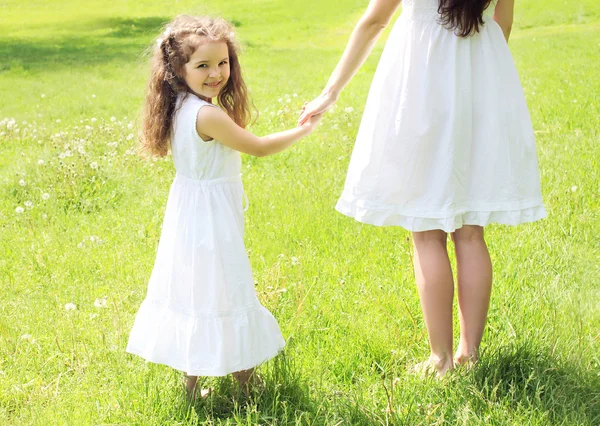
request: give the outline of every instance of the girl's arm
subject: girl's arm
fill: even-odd
[[[514,6],[514,0],[498,0],[494,12],[493,18],[498,24],[501,28],[504,34],[507,43],[510,35],[513,22]]]
[[[256,136],[237,125],[227,114],[218,108],[206,107],[199,110],[196,122],[196,129],[199,135],[206,135],[235,150],[248,154],[259,157],[270,155],[284,150],[303,137],[308,135],[313,131],[321,117],[320,115],[313,117],[301,126],[288,130],[260,137]]]
[[[306,105],[299,119],[299,124],[303,124],[311,115],[323,113],[333,105],[341,92],[367,58],[382,31],[387,25],[402,0],[371,0],[367,10],[354,29],[344,52],[321,95]]]

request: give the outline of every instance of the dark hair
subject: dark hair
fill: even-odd
[[[438,7],[438,12],[441,16],[440,19],[442,24],[450,30],[455,30],[456,34],[461,37],[467,37],[478,32],[484,23],[483,18],[483,13],[492,0],[439,0]]]

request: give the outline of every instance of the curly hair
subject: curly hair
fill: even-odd
[[[252,118],[253,107],[249,98],[247,88],[243,79],[238,58],[239,46],[234,37],[233,25],[223,19],[219,18],[180,15],[167,25],[152,54],[151,76],[148,83],[142,118],[142,124],[139,137],[142,151],[157,156],[164,156],[168,154],[174,114],[178,95],[182,93],[187,96],[191,91],[184,80],[185,66],[196,49],[208,39],[212,41],[221,41],[227,43],[230,67],[230,78],[217,97],[218,103],[239,127],[246,127]]]
[[[457,35],[461,37],[467,37],[478,32],[484,23],[483,18],[483,13],[492,0],[439,0],[438,7],[438,12],[441,16],[440,20],[443,25],[452,30],[455,30]]]

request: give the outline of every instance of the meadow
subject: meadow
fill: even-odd
[[[287,346],[281,355],[259,368],[266,387],[249,400],[236,393],[231,378],[203,379],[202,386],[214,386],[216,393],[190,407],[183,402],[180,373],[125,353],[128,334],[149,280],[174,167],[169,158],[150,160],[138,157],[136,136],[148,69],[147,54],[162,26],[178,13],[216,14],[231,20],[244,47],[242,65],[255,103],[261,114],[251,131],[264,134],[293,126],[302,103],[318,94],[342,52],[350,32],[366,6],[367,0],[291,0],[121,1],[117,2],[58,0],[0,1],[0,241],[0,425],[596,425],[600,424],[600,52],[600,4],[595,0],[518,0],[510,45],[525,91],[535,129],[543,194],[549,218],[520,227],[488,226],[487,239],[494,266],[494,290],[480,364],[470,371],[457,370],[441,381],[416,377],[407,368],[428,356],[428,344],[413,275],[411,234],[401,229],[362,225],[335,212],[367,93],[388,29],[368,60],[314,134],[286,152],[268,158],[243,157],[243,179],[250,204],[246,217],[246,241],[260,299],[279,321]]]

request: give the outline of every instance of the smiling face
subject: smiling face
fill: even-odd
[[[184,79],[187,85],[194,93],[210,100],[218,95],[221,90],[225,87],[230,76],[230,71],[229,54],[227,44],[222,41],[210,41],[208,40],[201,43],[190,57],[189,61],[184,65]]]

